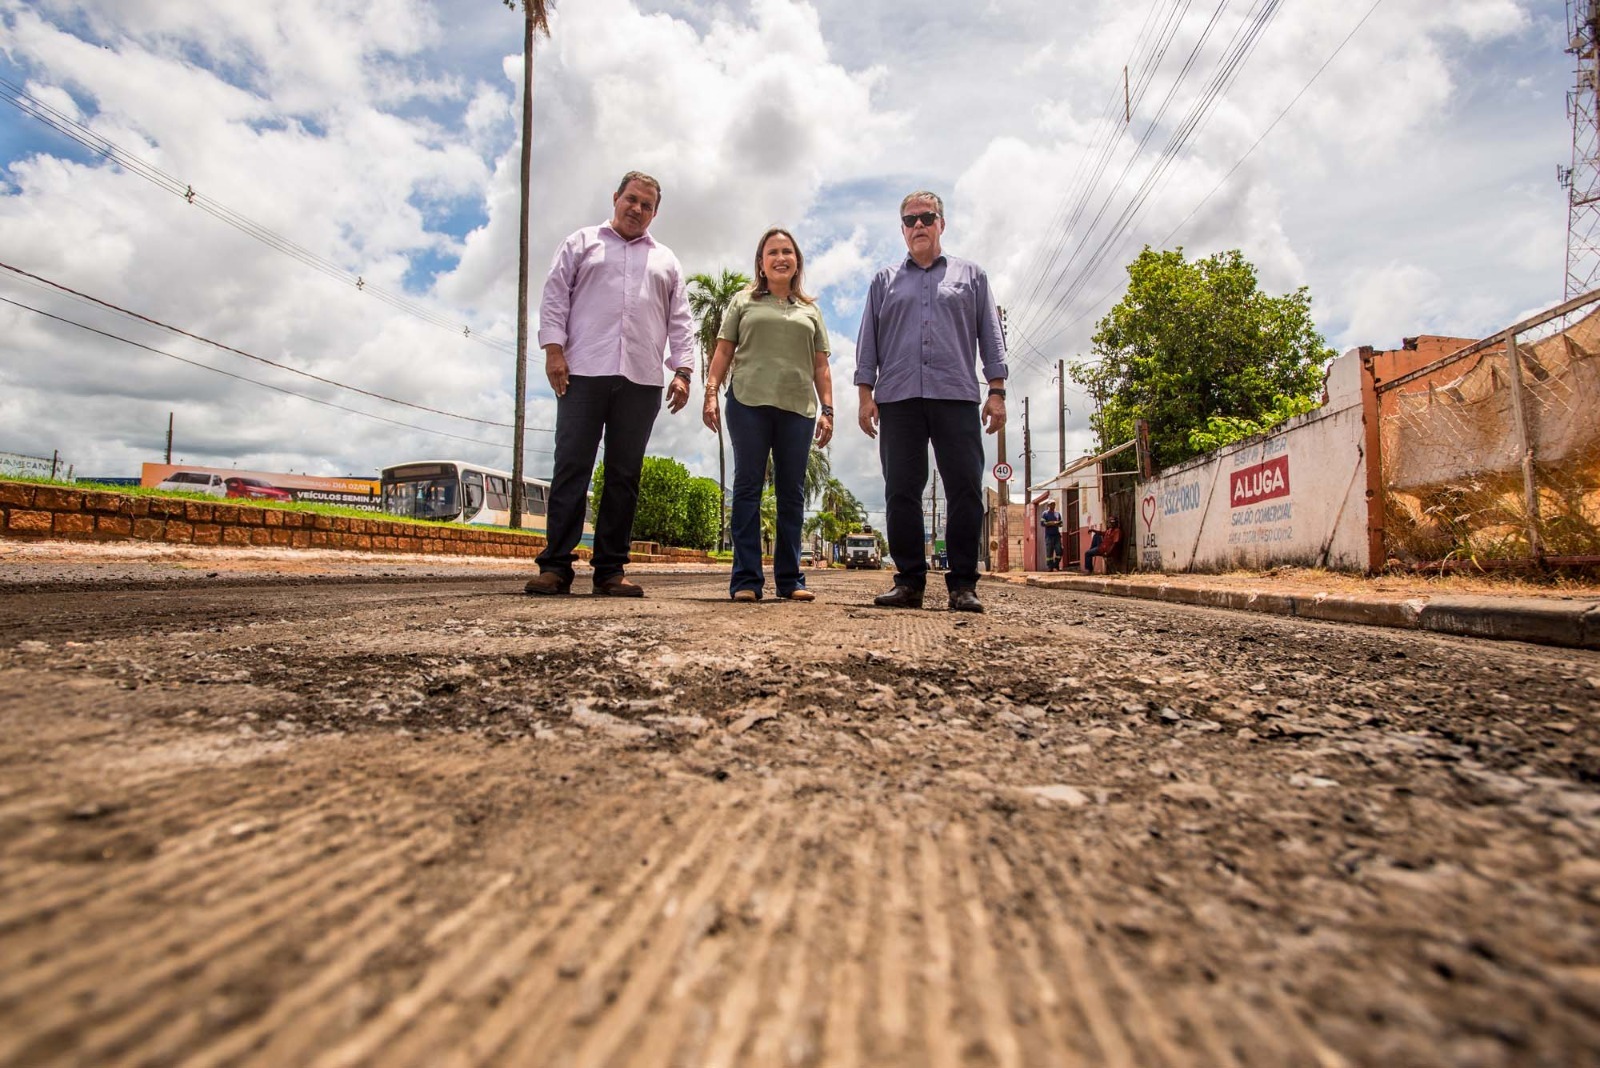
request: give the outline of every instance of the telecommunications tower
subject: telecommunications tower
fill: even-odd
[[[1575,85],[1568,98],[1568,109],[1573,124],[1571,167],[1558,167],[1558,177],[1569,198],[1565,293],[1568,299],[1593,289],[1600,281],[1600,0],[1567,0],[1568,53],[1576,58]]]

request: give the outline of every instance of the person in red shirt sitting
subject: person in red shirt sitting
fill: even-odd
[[[1122,540],[1122,533],[1119,520],[1113,516],[1103,533],[1097,533],[1092,540],[1090,547],[1084,556],[1082,569],[1084,574],[1092,573],[1092,559],[1097,556],[1106,559],[1109,568],[1114,560],[1120,559]]]

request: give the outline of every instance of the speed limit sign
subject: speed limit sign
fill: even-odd
[[[995,465],[992,472],[995,479],[1000,482],[1008,481],[1013,476],[1013,469],[1010,464],[1002,461]]]

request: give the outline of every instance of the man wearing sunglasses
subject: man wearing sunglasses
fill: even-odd
[[[985,271],[975,263],[943,253],[941,240],[945,227],[942,199],[930,191],[917,191],[903,199],[900,215],[908,255],[902,263],[882,269],[871,283],[858,337],[856,373],[861,430],[877,440],[885,483],[889,550],[897,569],[892,590],[874,599],[878,607],[921,608],[927,577],[922,503],[929,474],[927,457],[930,444],[947,494],[947,589],[951,611],[983,612],[976,593],[982,517],[983,432],[997,433],[1005,421],[1005,382],[1008,376],[998,310]]]

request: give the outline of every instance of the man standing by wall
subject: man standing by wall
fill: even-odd
[[[1045,502],[1040,518],[1045,537],[1046,568],[1052,572],[1060,567],[1062,552],[1062,541],[1061,537],[1062,517],[1056,506],[1056,502],[1051,498]]]
[[[613,197],[614,213],[609,222],[579,230],[564,241],[556,254],[542,294],[538,340],[546,355],[546,375],[558,399],[546,547],[537,559],[541,573],[525,585],[528,594],[568,594],[573,580],[574,551],[581,537],[588,489],[602,435],[606,446],[605,472],[594,536],[593,587],[595,595],[643,597],[643,588],[625,578],[645,448],[662,400],[663,361],[674,370],[667,388],[668,409],[675,414],[687,404],[693,364],[693,332],[682,268],[674,254],[647,234],[662,199],[658,181],[637,170],[626,174]]]
[[[983,431],[994,434],[1004,425],[1006,365],[998,310],[985,272],[976,263],[943,254],[941,238],[945,228],[942,200],[935,193],[918,190],[901,202],[902,234],[909,253],[903,262],[880,270],[871,283],[858,338],[856,375],[860,426],[868,436],[877,438],[885,483],[889,550],[897,569],[892,590],[874,599],[882,607],[921,608],[927,577],[922,498],[929,474],[927,456],[930,443],[947,496],[947,589],[951,611],[984,611],[976,594],[982,518]],[[987,397],[981,399],[975,361],[988,385]]]

